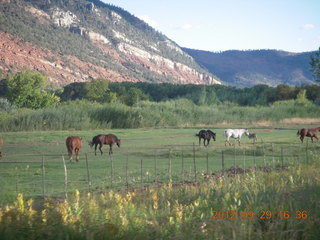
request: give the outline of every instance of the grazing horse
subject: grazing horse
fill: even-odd
[[[229,141],[230,137],[238,140],[239,145],[240,147],[240,140],[242,135],[244,134],[248,136],[249,135],[249,131],[246,129],[226,129],[224,132],[224,136],[227,138],[225,142],[225,147],[227,142],[229,143],[229,146],[231,146],[231,143]]]
[[[0,139],[0,157],[2,157],[2,149],[4,141],[1,137]]]
[[[103,135],[105,134],[101,134],[94,137],[93,138],[91,142],[89,142],[90,147],[93,147],[91,146],[95,145],[95,156],[96,154],[97,145],[99,145],[99,149],[102,155],[103,153],[101,149],[104,144],[109,145],[110,149],[109,150],[109,155],[113,154],[112,147],[115,142],[119,148],[120,146],[121,140],[116,137],[115,135],[111,134]]]
[[[249,139],[253,139],[253,142],[257,141],[257,135],[254,133],[249,133],[248,137]]]
[[[200,130],[198,134],[194,135],[198,137],[199,137],[199,146],[201,142],[201,139],[203,139],[203,143],[205,147],[206,146],[208,146],[212,136],[215,142],[216,140],[216,133],[215,133],[210,130]],[[207,141],[207,145],[205,143],[206,139]]]
[[[320,127],[317,128],[309,129],[304,128],[299,130],[298,129],[297,136],[300,136],[301,143],[302,141],[303,143],[304,137],[310,137],[312,142],[313,142],[313,138],[316,138],[318,140],[317,134],[315,133],[320,132]]]
[[[75,152],[76,156],[76,160],[78,163],[79,159],[79,152],[82,146],[82,138],[81,138],[77,136],[68,136],[66,140],[66,145],[69,157],[70,162],[72,159],[73,152]]]

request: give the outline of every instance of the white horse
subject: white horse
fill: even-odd
[[[226,129],[224,132],[224,136],[227,138],[225,142],[225,147],[227,142],[228,142],[230,146],[232,144],[229,141],[230,137],[238,140],[239,145],[240,147],[240,140],[242,135],[244,134],[248,136],[249,136],[249,131],[246,129]]]

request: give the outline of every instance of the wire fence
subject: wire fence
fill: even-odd
[[[69,193],[75,190],[99,191],[103,192],[110,189],[129,189],[142,188],[169,183],[187,183],[205,180],[226,174],[241,174],[259,169],[266,172],[308,162],[313,152],[319,150],[318,145],[308,146],[312,144],[301,145],[264,143],[258,143],[244,147],[238,146],[226,147],[206,148],[195,145],[171,145],[149,150],[147,155],[143,156],[129,152],[120,156],[114,155],[105,155],[104,160],[97,161],[92,152],[82,153],[81,161],[77,163],[70,163],[66,156],[61,154],[35,155],[23,155],[16,154],[11,156],[12,161],[0,160],[1,167],[0,176],[8,180],[6,186],[1,188],[0,193],[11,192],[17,193],[21,192],[30,197],[67,197]],[[17,161],[12,159],[20,159],[18,155],[24,159]]]

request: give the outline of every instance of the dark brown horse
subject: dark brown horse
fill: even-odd
[[[115,142],[119,148],[120,146],[121,140],[116,137],[115,135],[111,134],[103,135],[105,134],[101,134],[96,136],[95,136],[89,144],[92,148],[93,145],[95,145],[95,156],[96,154],[97,145],[99,145],[99,149],[102,155],[103,153],[101,149],[104,144],[107,145],[109,145],[109,155],[113,154],[112,147]]]
[[[208,129],[209,130],[200,130],[198,134],[194,135],[198,137],[199,137],[199,146],[201,142],[201,139],[203,139],[203,142],[204,146],[207,146],[209,145],[211,138],[212,137],[216,142],[216,133],[215,133]],[[207,145],[206,144],[205,142],[207,141]]]
[[[318,141],[317,132],[319,132],[320,131],[320,127],[317,128],[309,129],[304,128],[299,130],[298,129],[297,136],[300,136],[301,143],[302,141],[303,143],[304,137],[310,137],[312,142],[313,142],[313,138],[316,138]]]
[[[79,159],[79,152],[82,146],[82,138],[81,138],[77,136],[68,136],[66,140],[66,145],[70,162],[72,159],[72,155],[74,151],[76,155],[76,160],[78,163]]]

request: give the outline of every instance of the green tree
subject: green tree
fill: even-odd
[[[139,88],[131,87],[128,92],[126,97],[125,102],[127,105],[131,106],[133,105],[141,100],[147,100],[149,99],[147,95],[141,90]]]
[[[47,84],[47,78],[40,73],[29,70],[24,70],[12,76],[8,76],[6,83],[7,85],[7,91],[5,95],[9,101],[13,104],[18,107],[23,107],[35,109],[41,108],[53,105],[59,102],[60,98],[46,91],[45,88]]]
[[[86,94],[85,85],[87,83],[81,82],[76,82],[72,83],[63,87],[63,91],[60,95],[62,101],[66,101],[71,100],[81,99],[85,98]]]
[[[107,100],[109,88],[109,83],[107,80],[100,78],[93,80],[92,81],[85,84],[86,95],[85,98],[91,101],[101,102],[105,102]]]
[[[316,81],[320,82],[320,46],[318,52],[316,52],[314,56],[311,56],[311,60],[310,62],[311,68],[311,72],[312,72],[314,76]]]

